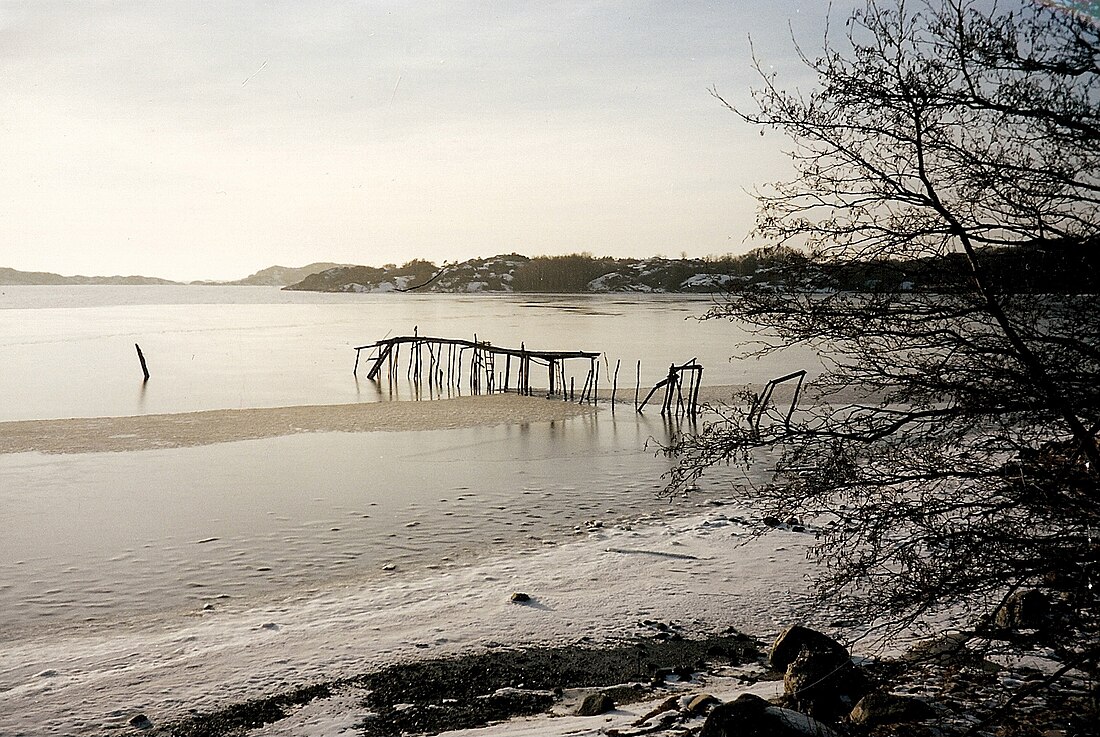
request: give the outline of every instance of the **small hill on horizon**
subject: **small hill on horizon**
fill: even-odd
[[[202,280],[183,282],[155,277],[136,275],[89,276],[81,275],[67,276],[52,272],[25,271],[0,266],[0,285],[9,286],[110,285],[186,285],[257,286],[284,287],[301,281],[316,273],[330,269],[344,267],[345,265],[329,262],[317,262],[301,267],[288,267],[277,265],[262,269],[244,278],[230,281]]]
[[[260,270],[242,279],[224,282],[202,282],[238,286],[270,286],[285,287],[300,282],[314,274],[331,269],[343,267],[348,265],[328,262],[317,262],[301,267],[288,267],[276,265]]]
[[[81,275],[65,276],[50,272],[42,272],[22,271],[5,267],[0,267],[0,285],[10,286],[21,285],[39,286],[44,285],[179,285],[179,282],[153,277],[134,275],[123,276],[119,275],[109,276],[85,276]]]

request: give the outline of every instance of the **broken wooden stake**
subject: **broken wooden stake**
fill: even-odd
[[[149,380],[150,376],[145,358],[139,344],[135,343],[136,350],[144,377],[144,383]]]

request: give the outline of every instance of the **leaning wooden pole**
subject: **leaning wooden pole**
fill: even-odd
[[[144,356],[139,344],[135,343],[135,348],[138,356],[141,369],[144,377],[143,382],[147,382],[149,380],[150,376],[145,357]]]

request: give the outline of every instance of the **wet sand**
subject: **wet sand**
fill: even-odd
[[[114,417],[19,421],[0,423],[0,454],[31,452],[62,454],[128,451],[188,447],[307,433],[435,430],[560,420],[597,412],[595,406],[512,394],[496,394],[439,400],[216,410],[185,413]]]
[[[597,413],[596,406],[534,396],[494,394],[435,400],[375,402],[347,404],[211,410],[185,413],[0,422],[0,454],[31,452],[51,454],[72,454],[190,447],[308,433],[436,430],[553,421]],[[703,386],[699,402],[708,404],[739,403],[743,390],[762,391],[762,386]],[[802,393],[801,402],[808,404],[856,402],[873,398],[850,390],[825,394],[811,385]],[[771,399],[778,404],[791,401],[794,386],[787,384],[777,387]],[[616,407],[632,411],[634,398],[629,391],[618,392]],[[660,390],[651,400],[646,414],[659,414],[664,394]],[[611,393],[601,391],[601,406],[606,407]]]

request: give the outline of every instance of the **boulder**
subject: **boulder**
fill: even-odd
[[[880,692],[875,692],[864,695],[850,713],[849,720],[854,724],[870,726],[921,721],[937,716],[934,710],[927,702],[915,697]]]
[[[1005,630],[1033,629],[1041,627],[1049,621],[1051,610],[1051,604],[1049,599],[1042,591],[1032,589],[1016,591],[1004,600],[994,613],[994,624],[998,629]]]
[[[821,652],[834,654],[837,661],[850,660],[850,654],[846,648],[834,639],[818,631],[799,625],[793,625],[782,631],[775,640],[769,655],[769,666],[775,670],[783,674],[803,649],[811,649]]]
[[[137,729],[144,730],[152,729],[154,725],[150,719],[144,714],[137,714],[128,721],[129,724]]]
[[[686,705],[685,710],[691,714],[703,714],[711,707],[719,703],[719,699],[708,693],[700,693],[690,699]]]
[[[784,678],[785,692],[797,708],[817,718],[832,720],[848,714],[869,689],[867,678],[854,666],[849,658],[841,658],[835,651],[804,648],[788,667]]]
[[[718,705],[712,709],[699,733],[699,737],[837,737],[837,733],[826,725],[804,714],[772,705],[760,697],[750,694],[743,694],[734,701]]]
[[[595,716],[603,714],[615,708],[615,703],[613,699],[606,694],[601,692],[587,695],[580,706],[575,713],[578,716]]]

